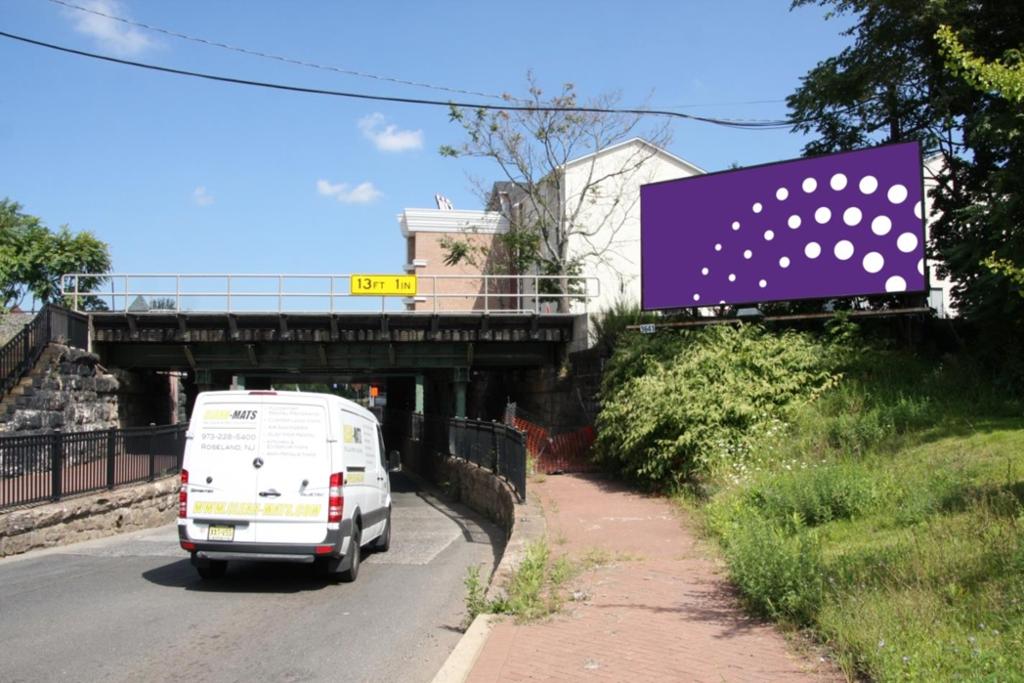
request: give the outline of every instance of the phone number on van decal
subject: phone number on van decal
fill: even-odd
[[[205,501],[195,501],[193,510],[193,514],[216,514],[239,515],[266,517],[316,517],[320,515],[321,505],[313,504],[265,503],[223,502]]]

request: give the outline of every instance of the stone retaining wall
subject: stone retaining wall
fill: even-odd
[[[523,560],[526,548],[530,543],[542,539],[546,533],[546,523],[538,498],[528,495],[525,503],[518,503],[514,488],[485,468],[455,457],[436,458],[434,473],[438,483],[447,488],[448,493],[472,509],[486,516],[505,530],[507,541],[501,559],[492,576],[488,590],[488,599],[494,599],[503,594],[507,579]]]
[[[455,457],[449,456],[439,459],[435,474],[438,483],[445,487],[448,493],[458,500],[502,527],[507,533],[511,533],[515,518],[516,498],[512,488],[485,468]]]
[[[22,553],[35,549],[68,544],[166,524],[174,520],[177,513],[178,476],[172,476],[155,482],[140,484],[20,510],[14,510],[0,514],[0,557]]]

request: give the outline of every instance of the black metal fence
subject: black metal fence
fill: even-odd
[[[528,459],[526,434],[510,425],[492,421],[451,418],[405,411],[387,410],[383,424],[386,445],[390,448],[400,448],[404,463],[428,478],[434,476],[434,457],[438,454],[458,457],[489,469],[496,475],[505,479],[515,490],[520,500],[525,500]]]
[[[451,420],[449,427],[449,454],[464,459],[491,470],[495,475],[505,478],[515,489],[521,500],[525,499],[526,491],[527,459],[526,437],[524,433],[511,426],[496,422],[455,418]]]
[[[9,391],[35,364],[46,345],[53,341],[59,341],[80,348],[86,348],[88,343],[88,325],[86,316],[54,305],[47,305],[6,344],[0,350],[0,396]]]
[[[187,425],[162,426],[48,434],[29,436],[0,436],[0,509],[45,501],[56,501],[65,496],[113,488],[120,485],[152,480],[163,475],[180,471]]]

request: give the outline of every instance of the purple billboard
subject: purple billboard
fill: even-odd
[[[910,142],[667,181],[641,186],[642,307],[647,310],[849,296],[925,290],[922,160],[919,143]]]

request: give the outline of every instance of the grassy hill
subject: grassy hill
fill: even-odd
[[[701,509],[709,531],[718,540],[733,578],[753,610],[785,623],[808,629],[832,647],[847,674],[881,680],[1024,680],[1024,410],[996,381],[962,357],[927,358],[865,340],[850,328],[834,329],[831,336],[749,330],[711,330],[655,340],[627,339],[613,361],[604,392],[605,410],[599,420],[599,456],[620,473],[647,486],[680,491]]]

